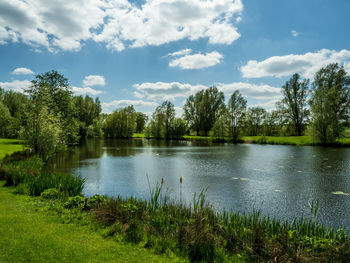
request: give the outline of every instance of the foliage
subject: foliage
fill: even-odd
[[[143,113],[139,112],[137,112],[136,115],[136,127],[135,132],[138,133],[142,133],[144,129],[148,119],[147,115]]]
[[[85,207],[86,201],[84,197],[77,195],[78,196],[69,197],[67,201],[64,203],[64,207],[69,209],[74,208],[79,208],[83,209]]]
[[[218,140],[224,140],[226,136],[227,138],[228,133],[229,121],[228,114],[222,114],[216,121],[213,126],[211,130],[212,132],[212,136],[216,138]]]
[[[323,144],[334,143],[337,138],[341,137],[345,127],[343,126],[350,120],[350,78],[345,71],[344,68],[335,63],[336,64],[331,64],[321,69],[316,73],[313,84],[313,91],[311,103],[312,115],[312,127],[314,136]]]
[[[158,106],[155,110],[149,123],[145,130],[146,137],[152,137],[156,139],[167,139],[165,140],[174,139],[181,139],[187,130],[187,126],[184,120],[179,118],[175,118],[175,112],[174,105],[169,101],[164,101],[161,106]]]
[[[12,118],[8,109],[0,100],[0,137],[9,137],[9,131],[10,123],[12,122]]]
[[[244,126],[244,120],[246,112],[246,108],[247,102],[243,97],[237,89],[231,96],[228,103],[229,123],[229,128],[232,138],[233,142],[237,142],[241,133],[241,131]]]
[[[213,126],[215,122],[219,117],[222,110],[224,106],[224,96],[223,92],[219,91],[214,85],[208,89],[199,91],[195,95],[191,95],[186,101],[184,107],[184,117],[188,124],[190,128],[196,131],[198,136],[201,130],[206,137]]]
[[[282,87],[282,91],[283,99],[279,105],[282,112],[287,120],[293,124],[295,131],[295,135],[301,136],[305,128],[305,125],[308,119],[309,114],[309,110],[307,107],[307,103],[309,92],[309,80],[307,79],[300,81],[300,74],[294,74]]]
[[[39,154],[43,157],[46,158],[56,151],[58,149],[66,144],[65,136],[64,132],[61,128],[61,124],[58,119],[52,114],[46,106],[40,106],[41,107],[33,108],[28,112],[26,125],[21,131],[21,137],[25,139],[25,141],[34,151],[34,152]]]
[[[252,136],[260,135],[262,132],[263,124],[266,112],[266,111],[264,108],[260,107],[252,107],[248,109],[246,120],[246,128],[249,135]]]
[[[77,119],[79,123],[79,133],[80,137],[87,137],[85,136],[94,137],[102,135],[102,128],[100,115],[101,113],[101,104],[99,98],[96,98],[95,101],[90,97],[86,95],[85,97],[81,96],[77,96],[73,97],[73,102],[77,110]]]
[[[136,114],[133,106],[129,106],[115,111],[107,117],[106,122],[105,120],[104,127],[105,137],[112,138],[131,138],[136,128]]]
[[[51,189],[47,189],[43,191],[40,195],[41,198],[44,199],[59,199],[62,195],[58,189],[54,188],[49,188]]]

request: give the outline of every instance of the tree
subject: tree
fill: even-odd
[[[279,120],[280,122],[280,111],[276,110],[275,110],[271,112],[266,112],[264,119],[263,125],[264,127],[264,135],[271,136],[277,136],[279,133],[279,129],[280,125]]]
[[[157,107],[152,115],[152,118],[150,122],[150,131],[152,136],[157,139],[165,138],[167,140],[171,138],[172,125],[175,118],[175,112],[174,105],[169,101],[164,101],[161,106]]]
[[[200,115],[201,111],[200,106],[201,106],[200,102],[202,98],[202,95],[204,91],[200,91],[194,95],[189,96],[189,97],[186,101],[183,108],[184,111],[183,116],[186,121],[187,121],[188,125],[192,130],[196,131],[197,137],[199,134],[201,122],[201,117]]]
[[[139,112],[137,112],[136,115],[136,133],[142,133],[147,122],[148,118],[146,114]]]
[[[243,97],[237,89],[231,96],[228,103],[229,126],[230,133],[232,137],[233,142],[237,142],[239,138],[242,129],[244,125],[244,120],[246,112],[247,102]]]
[[[105,136],[105,137],[112,138],[131,138],[136,128],[136,116],[135,111],[133,106],[129,106],[115,111],[107,117],[107,118],[104,124]]]
[[[78,142],[79,138],[79,124],[76,118],[76,109],[72,97],[72,92],[69,86],[68,79],[54,70],[52,71],[36,75],[34,80],[32,81],[32,85],[25,91],[29,95],[30,103],[38,103],[47,106],[49,113],[58,118],[60,118],[59,123],[61,124],[61,128],[66,138],[65,139],[66,143],[71,144]]]
[[[309,80],[307,79],[300,81],[300,74],[294,74],[282,87],[283,98],[280,104],[281,108],[285,115],[293,125],[297,136],[301,136],[304,130],[307,119],[309,115],[309,111],[307,107],[307,103],[309,92]]]
[[[227,111],[226,113],[222,113],[218,119],[216,121],[213,126],[211,130],[213,136],[218,140],[224,140],[228,133],[228,128],[230,125],[230,117]]]
[[[316,139],[320,141],[323,144],[333,143],[341,136],[344,129],[344,124],[350,119],[350,76],[348,76],[343,67],[341,67],[336,63],[334,63],[322,68],[316,73],[313,84],[313,91],[312,98],[310,102],[312,111],[312,123],[313,133]]]
[[[175,119],[173,122],[172,127],[171,138],[176,139],[181,139],[186,133],[188,128],[187,125],[186,121],[180,118],[175,118]]]
[[[213,86],[205,90],[202,90],[191,96],[187,99],[184,108],[184,117],[187,121],[191,129],[195,130],[198,136],[200,130],[206,136],[213,126],[215,122],[219,117],[220,113],[224,106],[224,94],[218,90],[215,86]]]
[[[12,120],[12,118],[8,109],[2,102],[0,99],[0,138],[5,137],[5,138],[8,137],[8,128]]]
[[[87,96],[83,97],[84,96],[75,96],[73,99],[74,104],[76,109],[77,117],[79,124],[79,134],[82,138],[83,137],[87,136],[87,131],[89,126],[93,125],[94,121],[99,119],[99,118],[101,111],[101,107],[100,102],[98,97],[94,101],[91,97]],[[96,133],[100,134],[102,132],[100,131]],[[91,137],[91,131],[90,133],[89,137],[90,135]],[[95,128],[97,127],[96,125]]]
[[[247,129],[248,134],[251,136],[256,136],[262,133],[262,127],[264,120],[264,116],[265,118],[266,111],[264,108],[260,107],[253,107],[248,109],[246,121]]]

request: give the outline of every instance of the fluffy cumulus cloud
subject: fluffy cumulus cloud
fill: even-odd
[[[73,85],[72,90],[72,92],[76,95],[91,95],[95,96],[99,94],[104,93],[104,91],[98,90],[88,87],[74,87]]]
[[[170,61],[169,64],[170,67],[178,67],[184,69],[199,69],[214,66],[222,61],[223,57],[220,53],[214,51],[209,53],[203,54],[200,53],[196,54],[186,54],[182,56],[176,55],[180,57],[178,57]],[[181,51],[177,52],[174,53],[180,53]],[[185,51],[187,50],[182,50]]]
[[[311,52],[300,55],[294,55],[294,54],[282,56],[274,56],[262,61],[251,60],[245,65],[240,68],[240,70],[245,78],[276,77],[282,77],[291,75],[295,73],[300,73],[304,77],[309,78],[313,78],[314,75],[320,68],[332,63],[336,62],[345,67],[349,67],[350,55],[350,51],[345,49],[339,51],[324,49],[313,53]]]
[[[22,67],[18,68],[17,68],[12,71],[12,74],[17,75],[29,75],[34,74],[34,72],[28,68]]]
[[[0,87],[6,90],[11,90],[16,92],[20,92],[23,93],[25,89],[31,86],[31,82],[28,80],[13,80],[15,81],[7,82],[0,82]]]
[[[101,103],[102,109],[102,111],[106,113],[110,113],[119,108],[121,108],[132,105],[135,107],[140,108],[147,108],[153,110],[154,107],[158,106],[158,103],[154,102],[149,102],[141,100],[116,100],[109,102],[105,102]]]
[[[99,86],[104,86],[106,85],[104,77],[99,75],[89,75],[85,77],[83,81],[83,85],[86,87]]]
[[[165,82],[161,82],[151,83],[147,82],[145,83],[132,85],[137,91],[133,94],[140,99],[141,96],[151,100],[173,100],[178,97],[186,97],[190,95],[199,90],[207,88],[206,86],[202,85],[193,85],[184,83],[174,82],[169,83]]]
[[[185,83],[173,82],[169,83],[161,82],[154,83],[148,83],[136,84],[132,86],[137,90],[134,94],[137,98],[144,97],[150,100],[164,101],[165,100],[173,100],[177,98],[184,98],[189,96],[199,91],[200,90],[208,88],[208,86],[202,85],[193,85]],[[247,99],[261,100],[265,101],[270,100],[277,100],[281,98],[281,89],[264,84],[259,85],[241,82],[227,83],[220,83],[216,84],[217,88],[225,94],[227,98],[232,95],[235,90],[239,90]]]
[[[51,51],[62,50],[77,51],[88,40],[105,43],[107,48],[120,51],[128,47],[140,47],[150,45],[158,45],[187,38],[191,40],[196,40],[200,38],[207,38],[211,44],[230,44],[241,36],[234,25],[243,10],[242,0],[203,0],[199,1],[177,0],[146,0],[140,7],[128,0],[73,0],[63,4],[61,0],[33,0],[29,1],[15,0],[2,0],[0,4],[0,44],[11,42],[22,42],[35,47],[44,47]]]

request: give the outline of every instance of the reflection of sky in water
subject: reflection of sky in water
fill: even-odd
[[[350,148],[328,148],[303,146],[239,145],[180,142],[167,143],[154,141],[132,140],[127,141],[115,140],[106,141],[100,140],[92,140],[57,158],[55,162],[56,170],[67,172],[71,171],[86,178],[84,193],[88,195],[99,194],[130,196],[149,198],[149,189],[146,176],[147,173],[153,186],[164,177],[165,187],[170,188],[173,199],[178,199],[180,190],[179,177],[183,176],[183,198],[187,203],[191,202],[194,192],[200,193],[201,189],[208,187],[207,197],[216,210],[231,209],[242,211],[248,211],[254,209],[261,209],[264,214],[268,214],[281,219],[291,219],[296,215],[310,216],[308,201],[313,200],[320,200],[319,219],[323,222],[330,224],[344,224],[350,227],[350,196],[344,195],[350,192]]]

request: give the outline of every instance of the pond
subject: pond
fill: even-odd
[[[308,202],[319,200],[318,220],[328,225],[350,227],[350,168],[350,148],[341,148],[306,146],[260,145],[248,144],[217,144],[206,141],[174,141],[168,142],[142,139],[122,140],[110,140],[97,139],[89,140],[58,155],[51,161],[50,168],[58,172],[71,173],[87,178],[84,190],[85,195],[103,194],[111,196],[132,196],[148,199],[150,195],[147,174],[152,187],[163,178],[164,182],[164,189],[168,189],[173,200],[180,200],[180,176],[183,176],[182,191],[183,201],[189,204],[193,198],[193,194],[205,189],[207,199],[216,211],[229,210],[244,212],[260,209],[263,214],[282,220],[286,219],[290,220],[297,216],[311,217],[311,213]]]

